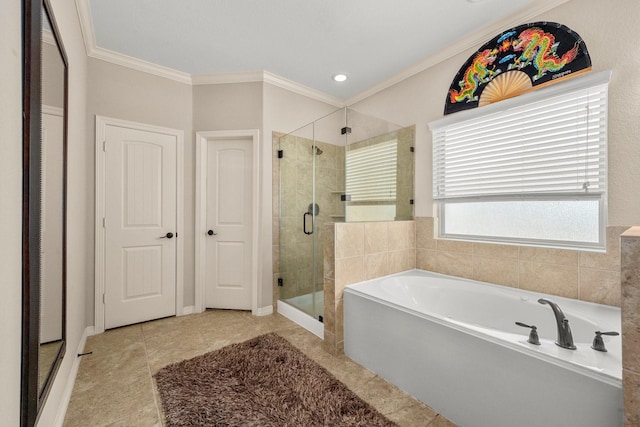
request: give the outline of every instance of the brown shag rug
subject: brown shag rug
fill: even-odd
[[[230,345],[219,350],[164,367],[155,376],[168,426],[368,426],[396,426],[355,394],[325,369],[317,364],[280,336],[270,333],[241,343]]]

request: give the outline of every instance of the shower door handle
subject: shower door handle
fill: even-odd
[[[306,235],[310,235],[313,234],[313,214],[310,212],[305,212],[303,215],[303,231]],[[311,231],[307,231],[307,215],[311,216]]]

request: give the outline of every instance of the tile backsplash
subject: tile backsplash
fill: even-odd
[[[416,218],[416,268],[502,285],[608,305],[620,307],[620,235],[629,227],[623,226],[607,226],[607,253],[600,253],[571,250],[469,242],[434,239],[434,218],[426,217]]]
[[[399,272],[416,268],[416,234],[415,221],[395,221],[391,222],[370,222],[330,223],[325,225],[324,258],[324,311],[325,345],[332,353],[341,352],[343,347],[343,291],[347,285]]]

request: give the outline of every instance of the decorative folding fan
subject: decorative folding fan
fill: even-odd
[[[529,76],[521,71],[513,70],[500,74],[488,83],[482,92],[479,101],[478,106],[482,106],[513,97],[517,96],[528,91],[533,87]]]
[[[563,78],[574,76],[591,68],[591,61],[585,44],[578,34],[561,24],[548,22],[536,22],[516,27],[500,34],[484,45],[462,65],[453,81],[447,94],[444,115],[488,104],[512,97],[554,82]]]

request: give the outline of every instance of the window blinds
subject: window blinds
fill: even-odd
[[[346,192],[350,195],[353,202],[372,201],[395,201],[396,197],[397,165],[397,139],[389,141],[354,149],[348,149],[346,156]]]
[[[606,192],[607,160],[607,83],[562,91],[554,90],[552,96],[535,96],[536,100],[504,110],[481,115],[462,121],[449,123],[444,126],[431,125],[433,132],[433,196],[436,201],[461,198],[557,195],[602,194]]]

